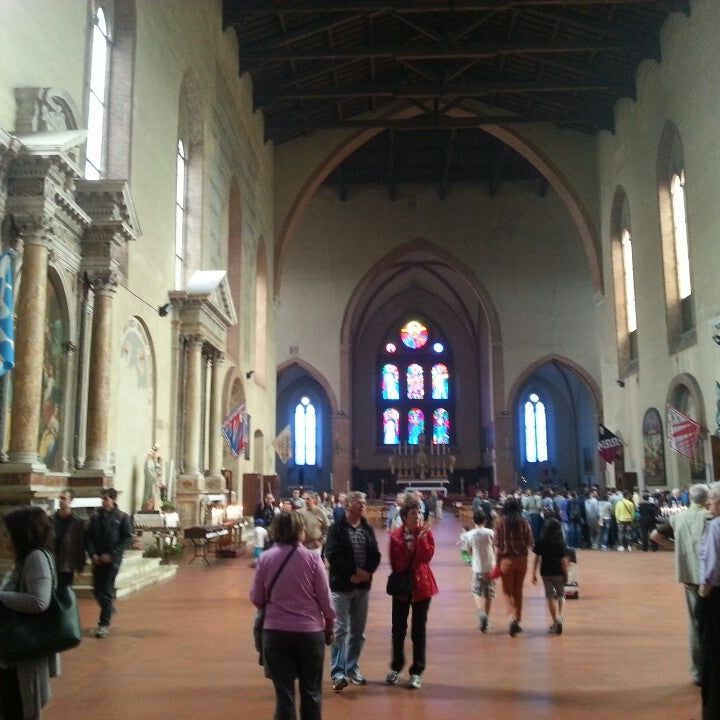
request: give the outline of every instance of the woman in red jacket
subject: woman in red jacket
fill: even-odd
[[[435,544],[429,525],[425,525],[420,514],[420,503],[414,499],[408,499],[398,512],[403,524],[391,533],[389,552],[392,570],[398,572],[412,570],[412,591],[410,595],[392,596],[392,659],[385,683],[396,684],[405,663],[404,648],[409,611],[412,606],[411,636],[413,647],[413,661],[410,667],[410,681],[408,687],[418,689],[422,686],[421,675],[425,668],[426,648],[426,623],[431,597],[439,591],[429,564],[434,554]]]

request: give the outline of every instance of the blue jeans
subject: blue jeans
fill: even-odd
[[[331,648],[331,678],[344,677],[350,672],[357,670],[359,658],[365,639],[364,633],[367,619],[369,599],[369,589],[356,589],[345,592],[332,592],[333,605],[336,613],[335,628],[335,640]]]

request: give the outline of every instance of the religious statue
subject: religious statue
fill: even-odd
[[[154,444],[148,453],[144,469],[144,479],[143,504],[147,505],[149,500],[152,499],[152,505],[155,509],[160,508],[162,500],[162,461],[159,452],[159,444]]]

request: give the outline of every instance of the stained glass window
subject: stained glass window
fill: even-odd
[[[417,444],[422,441],[437,445],[449,445],[454,441],[455,425],[454,410],[454,377],[451,349],[445,337],[431,324],[417,317],[410,316],[395,324],[382,339],[378,347],[378,360],[375,372],[378,388],[376,392],[377,412],[377,441],[379,445]]]
[[[399,400],[399,371],[397,366],[393,364],[387,363],[382,368],[382,398],[385,400]]]
[[[317,433],[317,422],[315,409],[308,397],[302,397],[295,410],[295,430],[294,434],[295,440],[295,461],[296,465],[316,465]]]
[[[400,334],[403,344],[410,349],[420,349],[424,347],[428,340],[428,328],[417,320],[411,320],[402,328]]]
[[[433,411],[433,444],[449,444],[450,421],[448,411],[443,408],[438,408]]]
[[[399,423],[400,417],[399,412],[395,409],[386,409],[383,414],[383,441],[385,445],[395,445],[399,443]]]
[[[408,411],[408,440],[409,444],[418,444],[419,437],[424,434],[425,424],[425,416],[423,411],[419,408],[413,408]]]
[[[531,463],[538,462],[546,462],[548,458],[547,437],[547,422],[545,406],[536,393],[530,393],[524,407],[525,453],[527,462]]]
[[[449,374],[447,366],[441,362],[432,366],[432,399],[448,399],[449,393]]]
[[[407,399],[424,399],[424,376],[423,367],[415,362],[413,364],[409,365],[406,372],[407,386]]]

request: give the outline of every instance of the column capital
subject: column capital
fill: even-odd
[[[183,333],[180,339],[190,346],[195,348],[200,347],[201,349],[205,341],[204,337],[199,333]]]
[[[114,269],[104,269],[102,270],[95,270],[86,272],[87,280],[91,287],[95,295],[111,295],[115,293],[120,280],[120,274]]]

